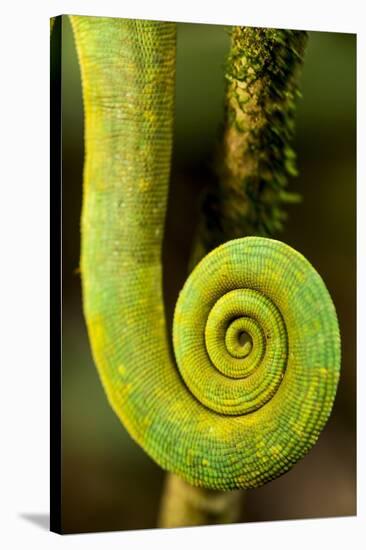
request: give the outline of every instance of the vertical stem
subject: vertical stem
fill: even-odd
[[[158,523],[160,527],[176,527],[223,524],[233,523],[240,520],[240,507],[243,491],[216,491],[192,486],[174,474],[169,473],[166,477],[163,495]]]
[[[281,230],[286,216],[283,204],[299,201],[299,196],[286,190],[289,177],[297,175],[295,162],[296,156],[292,146],[295,128],[296,99],[300,96],[299,85],[304,52],[307,40],[307,33],[302,31],[240,27],[232,27],[231,48],[225,72],[226,88],[225,116],[222,143],[216,159],[216,180],[204,197],[201,220],[196,238],[192,260],[192,266],[210,250],[230,239],[251,235],[270,237]]]

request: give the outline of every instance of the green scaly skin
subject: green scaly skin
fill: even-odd
[[[194,485],[223,490],[258,486],[284,473],[311,448],[329,416],[336,391],[340,364],[340,338],[335,310],[322,279],[304,257],[281,242],[259,237],[241,238],[227,242],[207,255],[191,273],[178,299],[174,322],[174,347],[178,368],[170,356],[163,307],[161,253],[171,158],[174,100],[175,61],[175,23],[71,16],[81,69],[84,99],[86,154],[84,176],[81,267],[84,311],[94,358],[110,404],[131,435],[161,467],[177,474]],[[242,345],[242,333],[248,335]]]

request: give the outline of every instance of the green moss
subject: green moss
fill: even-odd
[[[296,156],[291,144],[294,135],[296,102],[299,96],[299,78],[307,36],[306,32],[288,30],[232,27],[231,48],[227,63],[225,74],[227,85],[222,147],[217,157],[216,166],[217,180],[203,200],[203,218],[199,238],[206,252],[226,240],[247,235],[272,236],[281,230],[285,216],[284,204],[300,200],[299,196],[286,190],[289,178],[297,175]]]

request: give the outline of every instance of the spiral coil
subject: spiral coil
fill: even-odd
[[[329,415],[338,382],[340,359],[340,344],[338,324],[333,303],[321,278],[309,262],[300,254],[283,242],[257,237],[248,237],[227,242],[206,256],[188,278],[176,304],[173,335],[175,355],[180,373],[189,390],[199,402],[212,411],[225,415],[247,415],[254,423],[258,420],[258,434],[262,427],[261,422],[268,416],[269,422],[286,421],[289,439],[292,427],[302,430],[304,448],[315,438]]]

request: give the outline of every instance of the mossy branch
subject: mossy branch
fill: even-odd
[[[216,181],[207,192],[203,200],[201,220],[194,249],[192,265],[209,251],[227,240],[248,235],[272,236],[281,230],[286,216],[284,204],[300,200],[299,195],[287,191],[288,178],[297,175],[295,154],[292,145],[295,129],[296,102],[300,95],[299,84],[304,52],[308,33],[301,31],[240,27],[233,27],[231,35],[231,48],[225,71],[226,91],[225,116],[222,141],[215,162]]]

